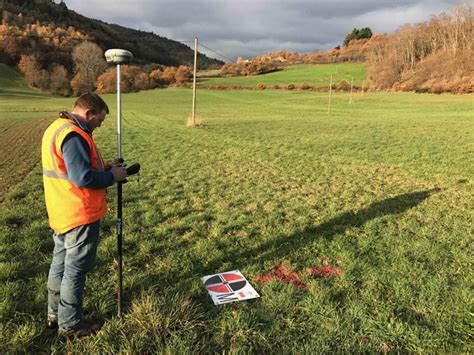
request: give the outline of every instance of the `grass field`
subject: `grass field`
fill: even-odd
[[[200,353],[217,352],[298,353],[399,351],[404,352],[472,352],[472,293],[473,159],[474,125],[472,96],[367,93],[348,104],[348,94],[335,93],[331,115],[327,115],[327,93],[276,91],[198,91],[198,113],[205,125],[200,128],[185,128],[191,102],[190,89],[165,89],[124,95],[124,154],[129,162],[141,161],[142,167],[139,183],[135,177],[124,187],[124,281],[125,313],[123,319],[117,319],[115,299],[116,285],[115,188],[108,189],[111,211],[103,222],[96,269],[89,275],[84,308],[105,325],[95,338],[63,342],[44,327],[46,308],[46,281],[53,243],[46,221],[39,164],[10,184],[3,184],[4,200],[0,207],[0,352],[71,352],[88,353],[141,352]],[[34,118],[54,120],[56,111],[69,108],[73,99],[9,97],[0,96],[0,130],[10,127],[12,132],[27,131],[24,125],[36,126]],[[257,300],[214,307],[201,282],[201,276],[239,268],[263,297]],[[274,281],[262,285],[255,277],[270,270],[281,261],[303,275],[308,291]],[[104,155],[111,160],[115,157],[115,111],[111,114],[95,137]],[[304,270],[329,263],[342,269],[342,275],[325,279],[310,277]],[[31,152],[6,158],[4,179],[17,174],[16,163],[30,155],[38,156],[39,145],[27,144]],[[104,96],[112,109],[115,105],[115,95]],[[2,155],[14,154],[2,140]]]
[[[290,66],[285,67],[282,71],[261,75],[238,77],[208,78],[200,78],[198,85],[204,86],[217,85],[250,87],[255,88],[258,83],[263,83],[269,87],[276,85],[283,85],[292,84],[299,85],[306,82],[313,87],[328,87],[330,83],[330,76],[333,75],[333,83],[338,84],[341,80],[345,80],[350,84],[353,76],[355,86],[362,86],[362,81],[366,79],[366,74],[364,64],[351,63],[349,64],[317,64],[319,65],[306,64]]]
[[[18,97],[22,96],[29,97],[41,97],[45,95],[35,91],[28,87],[25,79],[19,75],[19,73],[4,64],[0,63],[0,95],[3,97],[7,97],[11,96]]]
[[[51,98],[29,88],[26,82],[17,72],[3,64],[0,64],[0,145],[2,149],[2,158],[0,162],[0,204],[3,200],[4,194],[9,188],[17,183],[38,164],[40,157],[39,144],[44,130],[51,121],[51,115],[58,111],[59,106],[55,107]],[[58,103],[63,104],[64,100],[59,98]],[[43,105],[45,99],[47,104]],[[25,106],[22,102],[28,103]]]

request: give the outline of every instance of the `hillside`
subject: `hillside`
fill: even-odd
[[[474,53],[474,7],[467,3],[455,7],[450,11],[431,17],[430,21],[400,27],[397,31],[382,38],[372,44],[367,60],[368,76],[372,88],[379,90],[410,91],[442,93],[442,92],[463,93],[474,93],[474,64],[472,60]]]
[[[305,64],[365,63],[367,70],[367,88],[376,90],[411,91],[440,93],[444,92],[459,93],[474,93],[474,63],[472,59],[474,52],[474,8],[466,3],[457,6],[448,11],[432,17],[429,21],[402,26],[392,34],[375,33],[369,38],[350,39],[348,35],[345,44],[324,52],[318,51],[307,54],[280,50],[247,60],[239,58],[236,63],[225,64],[218,74],[223,77],[234,77],[229,80],[224,78],[208,80],[205,84],[252,86],[259,82],[270,84],[264,80],[281,76],[288,80],[287,73],[273,73],[292,65]],[[312,73],[307,73],[310,75],[303,81],[311,81]],[[271,73],[262,78],[260,74]],[[270,83],[275,86],[280,83]]]
[[[37,96],[42,94],[35,91],[28,87],[26,80],[16,71],[4,64],[0,64],[0,95],[31,96]]]
[[[333,77],[333,83],[337,85],[344,80],[350,84],[353,77],[355,86],[362,86],[362,81],[366,79],[366,73],[364,64],[360,63],[341,63],[339,64],[302,64],[286,66],[282,70],[275,72],[259,75],[232,77],[224,77],[200,78],[199,83],[200,86],[241,86],[247,88],[255,88],[257,84],[262,83],[269,87],[277,85],[279,86],[291,84],[299,85],[305,83],[312,87],[316,88],[329,86],[331,74]]]
[[[17,63],[20,55],[38,51],[47,52],[63,59],[51,61],[64,65],[68,70],[73,64],[65,58],[65,53],[70,52],[73,46],[85,40],[97,43],[102,49],[115,48],[123,48],[132,51],[135,57],[135,62],[140,64],[155,63],[169,66],[192,65],[194,53],[191,48],[183,44],[149,32],[139,31],[93,19],[88,18],[68,9],[65,3],[56,4],[49,0],[4,0],[0,6],[2,13],[2,26],[0,26],[0,43],[4,43],[0,55],[0,61],[11,65]],[[223,65],[221,61],[199,54],[198,61],[200,68]],[[64,41],[66,37],[70,41]]]

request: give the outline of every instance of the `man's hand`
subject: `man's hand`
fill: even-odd
[[[112,166],[111,169],[110,169],[114,177],[115,181],[119,181],[118,182],[125,180],[127,176],[127,173],[124,167],[118,166]]]
[[[111,169],[112,169],[112,167],[118,166],[120,165],[118,161],[119,160],[113,160],[115,161],[106,164],[104,168],[105,168],[105,171],[107,171]]]

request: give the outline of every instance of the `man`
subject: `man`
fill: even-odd
[[[116,181],[123,181],[126,177],[126,170],[122,166],[106,165],[92,137],[93,131],[101,125],[109,111],[108,106],[96,93],[86,93],[76,100],[72,113],[61,112],[60,117],[49,126],[44,134],[42,142],[42,160],[45,197],[50,226],[54,231],[54,239],[55,245],[48,280],[48,328],[58,328],[58,335],[79,337],[94,334],[100,326],[94,324],[89,324],[83,321],[82,301],[86,275],[94,266],[98,242],[100,220],[107,211],[106,188]]]

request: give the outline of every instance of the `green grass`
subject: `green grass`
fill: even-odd
[[[18,97],[23,96],[27,97],[36,96],[44,96],[44,95],[29,88],[26,81],[18,72],[11,68],[5,65],[0,63],[0,95],[3,97],[12,97],[10,96]]]
[[[338,84],[342,80],[346,80],[350,85],[352,77],[354,78],[354,86],[362,86],[362,81],[366,79],[366,73],[364,64],[353,63],[347,64],[304,64],[285,67],[282,71],[261,75],[238,77],[231,77],[200,79],[199,84],[203,86],[216,85],[254,87],[259,83],[263,83],[270,87],[276,85],[301,84],[305,82],[314,87],[328,87],[330,83],[330,76],[333,75],[333,83]]]
[[[197,108],[205,127],[185,128],[191,105],[191,90],[169,89],[124,95],[123,153],[129,162],[141,161],[142,173],[124,186],[124,281],[125,313],[122,320],[116,319],[115,293],[116,289],[115,188],[108,189],[111,211],[103,222],[97,268],[89,275],[84,307],[105,325],[95,338],[64,342],[43,327],[46,309],[46,281],[53,243],[45,218],[39,164],[20,183],[10,187],[0,212],[0,352],[70,352],[89,353],[142,352],[235,352],[278,353],[373,352],[391,349],[401,352],[472,352],[472,308],[473,144],[474,126],[472,96],[373,93],[355,96],[353,104],[348,104],[348,94],[335,93],[331,115],[327,115],[327,93],[276,91],[199,91]],[[308,292],[273,281],[265,285],[251,281],[262,297],[257,300],[215,307],[199,281],[203,275],[239,268],[250,280],[283,261],[302,274],[306,268],[339,262],[343,275],[328,279],[303,278],[309,285]],[[70,106],[71,100],[54,99],[28,100],[20,99],[0,101],[0,123],[12,114],[29,118],[34,112]],[[113,111],[95,137],[105,157],[115,158],[115,115]],[[105,96],[112,109],[115,105],[115,95]]]

